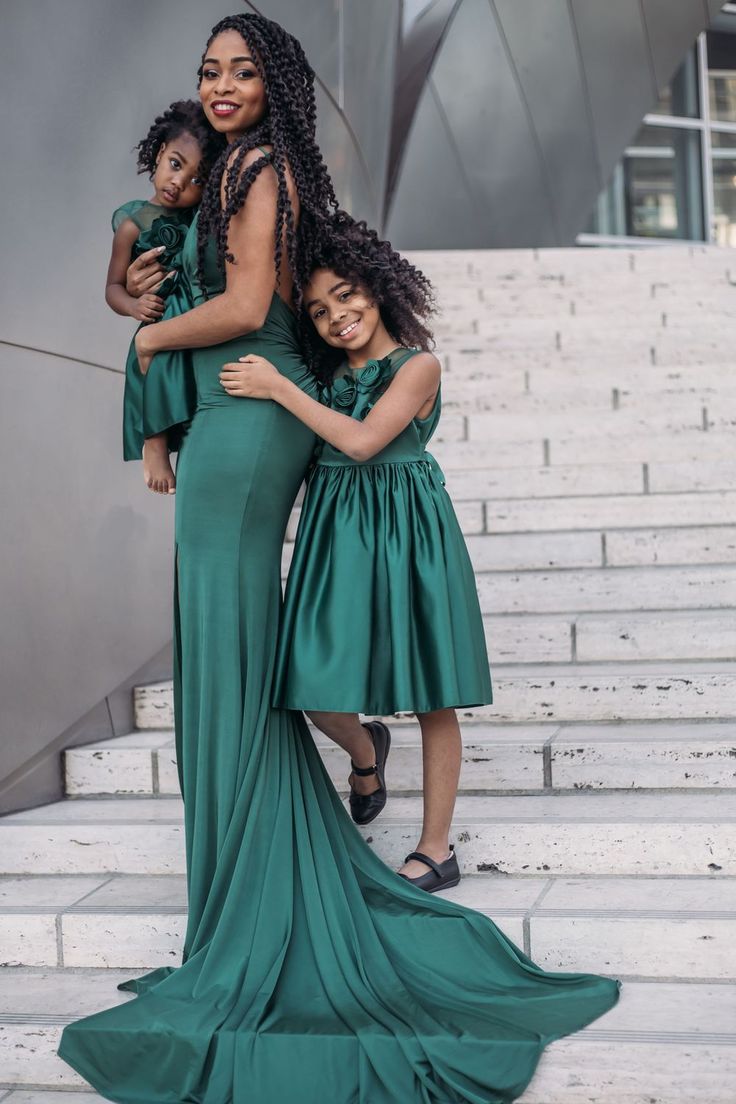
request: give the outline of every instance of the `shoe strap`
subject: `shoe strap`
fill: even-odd
[[[442,871],[440,865],[430,857],[417,851],[414,851],[405,857],[405,863],[413,859],[415,859],[429,866],[440,879],[442,876]]]
[[[377,774],[378,770],[377,764],[367,768],[356,767],[351,758],[350,763],[352,771],[356,776],[363,777]]]

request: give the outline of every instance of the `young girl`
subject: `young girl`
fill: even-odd
[[[117,313],[130,316],[144,324],[181,313],[193,305],[179,277],[180,251],[210,167],[224,147],[224,139],[210,127],[200,103],[191,100],[173,102],[165,112],[156,118],[145,137],[137,144],[139,173],[148,172],[154,188],[151,200],[133,200],[118,208],[111,217],[114,234],[106,287],[106,302]],[[126,365],[123,429],[124,460],[143,459],[146,485],[162,493],[174,493],[175,479],[169,460],[169,448],[175,449],[179,441],[164,431],[186,418],[166,408],[183,401],[190,411],[192,376],[180,358],[163,367],[169,378],[155,383],[162,391],[155,401],[144,395],[144,383],[132,343]],[[132,259],[155,249],[166,274],[162,281],[159,268],[144,293],[137,298],[126,291],[126,273]]]
[[[382,715],[403,711],[416,712],[422,732],[424,780],[424,823],[417,850],[408,855],[400,874],[430,893],[456,884],[461,877],[449,836],[461,762],[461,740],[455,709],[492,702],[491,682],[473,570],[439,467],[425,449],[440,416],[440,365],[427,349],[432,337],[425,323],[432,309],[432,289],[426,278],[367,227],[340,212],[317,247],[301,307],[302,337],[316,371],[327,387],[324,405],[308,396],[259,356],[244,356],[239,363],[225,365],[220,380],[229,395],[275,400],[315,431],[323,441],[308,481],[287,588],[273,704],[307,712],[316,725],[351,754],[350,811],[357,824],[372,822],[387,802],[384,770],[390,744],[390,731],[381,721],[360,725],[357,712]]]

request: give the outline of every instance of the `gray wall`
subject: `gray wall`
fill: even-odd
[[[394,119],[386,232],[400,248],[518,247],[573,244],[622,152],[699,33],[706,26],[719,5],[700,0],[432,0],[412,23],[404,42],[398,77],[400,93]]]
[[[135,324],[108,311],[103,296],[112,209],[129,198],[150,195],[147,181],[136,176],[132,149],[157,113],[175,98],[196,94],[196,70],[211,26],[224,15],[243,10],[239,0],[3,0],[0,62],[2,116],[2,238],[6,271],[0,294],[0,482],[4,538],[0,545],[0,811],[54,799],[61,794],[60,750],[67,745],[125,732],[131,725],[130,686],[138,679],[163,677],[170,671],[171,569],[173,502],[151,495],[142,484],[140,464],[122,464],[120,421],[124,359]],[[397,0],[310,0],[310,5],[273,1],[262,7],[301,38],[319,78],[320,139],[344,202],[375,223],[382,219],[392,100],[391,74],[398,37]]]

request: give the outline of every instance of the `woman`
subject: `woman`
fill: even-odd
[[[175,676],[177,746],[185,815],[190,910],[182,966],[161,969],[127,985],[139,998],[70,1025],[64,1031],[59,1053],[106,1097],[120,1102],[227,1104],[414,1104],[511,1100],[524,1089],[545,1043],[590,1021],[615,1003],[616,983],[578,975],[544,975],[484,917],[424,893],[390,871],[365,844],[340,804],[300,715],[269,707],[280,606],[280,555],[286,520],[313,448],[313,434],[276,404],[231,398],[218,383],[221,365],[246,350],[261,354],[308,391],[315,385],[302,367],[289,300],[303,281],[295,237],[298,222],[303,246],[335,198],[314,137],[313,75],[297,42],[269,20],[250,15],[228,18],[215,27],[202,64],[200,93],[209,119],[232,140],[229,153],[211,175],[199,217],[187,240],[185,264],[200,274],[203,301],[188,314],[145,328],[138,343],[142,364],[160,349],[192,347],[198,405],[182,447],[177,475]]]

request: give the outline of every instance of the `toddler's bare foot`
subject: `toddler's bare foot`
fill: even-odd
[[[173,495],[175,492],[176,478],[170,463],[166,434],[160,434],[145,439],[143,449],[143,465],[144,479],[148,488],[157,493]]]

